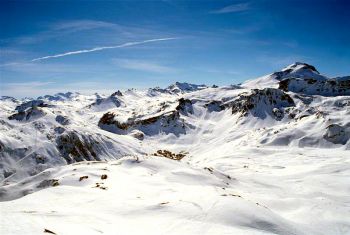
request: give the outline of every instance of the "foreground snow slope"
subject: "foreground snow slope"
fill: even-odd
[[[100,162],[80,163],[64,167],[47,170],[38,175],[13,185],[3,187],[16,198],[29,190],[42,190],[13,201],[0,203],[1,210],[4,215],[1,220],[1,234],[41,234],[46,228],[58,234],[218,234],[346,234],[349,230],[349,209],[343,205],[350,200],[348,192],[350,171],[350,161],[340,154],[329,151],[321,154],[318,150],[296,151],[281,149],[254,150],[250,149],[237,152],[236,156],[228,156],[205,163],[209,168],[193,168],[184,163],[157,157],[142,159],[130,158],[104,163]],[[57,186],[50,186],[46,179],[55,179]],[[106,175],[108,179],[101,179],[101,175]]]
[[[0,234],[41,234],[47,229],[58,234],[166,234],[350,234],[350,167],[349,163],[350,137],[350,77],[328,78],[320,74],[313,66],[302,63],[295,63],[280,71],[242,84],[222,87],[177,83],[165,88],[119,91],[109,95],[95,94],[63,93],[31,99],[19,100],[4,96],[0,100],[0,207],[1,211]],[[101,175],[107,175],[107,179],[101,179]]]

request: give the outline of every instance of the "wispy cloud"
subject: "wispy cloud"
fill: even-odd
[[[238,12],[242,12],[246,11],[250,9],[250,4],[248,3],[238,3],[240,4],[235,4],[229,5],[220,9],[213,11],[210,13],[217,14],[234,13]]]
[[[166,66],[153,62],[141,60],[125,59],[113,59],[113,64],[125,69],[142,71],[160,73],[165,73],[174,72],[177,70],[176,69]]]
[[[125,25],[104,21],[91,20],[85,19],[81,19],[79,20],[71,20],[61,21],[44,24],[42,24],[42,30],[36,33],[10,38],[4,38],[0,39],[0,42],[4,44],[17,45],[28,45],[35,44],[57,38],[64,39],[72,35],[86,31],[93,31],[94,35],[99,34],[99,35],[103,34],[105,39],[106,35],[113,39],[113,35],[118,35],[118,39],[122,38],[151,37],[157,37],[158,32],[155,31],[146,27]],[[91,37],[91,40],[96,40],[103,41],[103,39]]]
[[[127,47],[154,42],[171,40],[178,39],[176,38],[159,38],[157,39],[153,39],[135,42],[129,42],[114,46],[97,47],[90,49],[80,50],[76,51],[72,51],[59,54],[46,56],[32,59],[31,62],[32,62],[49,59],[73,55],[98,51],[110,49],[122,48]]]
[[[51,25],[52,30],[60,31],[63,30],[69,30],[70,32],[75,31],[89,30],[99,28],[107,28],[109,29],[114,28],[118,28],[121,26],[120,25],[113,23],[103,21],[87,20],[76,20],[72,21],[66,21],[58,22],[54,24]]]
[[[74,20],[70,21],[62,21],[45,25],[45,29],[37,33],[32,34],[13,38],[2,39],[1,41],[5,43],[13,43],[21,45],[22,44],[33,44],[52,39],[60,37],[81,31],[92,30],[101,28],[111,30],[116,29],[120,29],[121,27],[120,25],[108,22],[91,20]]]

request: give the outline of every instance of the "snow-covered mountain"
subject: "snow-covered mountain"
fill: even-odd
[[[1,234],[20,233],[36,234],[45,228],[60,234],[70,234],[75,231],[91,234],[103,232],[111,235],[116,223],[121,234],[199,234],[350,234],[349,190],[350,164],[350,76],[329,78],[319,73],[314,66],[297,62],[279,71],[238,85],[220,87],[182,83],[176,83],[166,88],[118,91],[110,95],[85,95],[71,92],[23,100],[7,97],[0,98],[0,178],[2,182],[0,189],[1,210],[9,214],[1,223]],[[13,220],[18,213],[27,222],[16,227]],[[78,224],[72,222],[87,215],[90,219]],[[45,214],[46,222],[42,222],[38,214]],[[72,213],[71,206],[82,211]],[[106,223],[99,222],[102,215]],[[56,205],[57,199],[62,205]]]

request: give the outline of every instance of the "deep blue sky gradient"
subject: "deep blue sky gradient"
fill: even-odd
[[[133,87],[139,88],[157,86],[165,86],[176,81],[223,85],[237,83],[276,71],[296,61],[302,61],[313,64],[320,72],[329,76],[337,76],[350,75],[350,1],[344,0],[296,1],[185,1],[165,0],[163,1],[1,1],[0,14],[0,47],[1,51],[0,72],[1,80],[0,95],[27,96],[37,96],[41,94],[51,94],[59,91],[106,92]],[[179,39],[68,56],[33,62],[31,60],[35,58],[72,51],[165,37],[175,37]]]

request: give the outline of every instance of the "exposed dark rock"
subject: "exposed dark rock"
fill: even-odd
[[[152,155],[157,156],[164,157],[174,160],[178,160],[178,161],[185,157],[188,153],[189,152],[185,152],[181,151],[182,152],[178,153],[177,154],[167,150],[158,150],[157,152]]]
[[[108,112],[104,114],[99,121],[98,126],[99,126],[103,129],[105,129],[101,127],[104,125],[111,125],[115,126],[120,129],[123,130],[127,130],[130,126],[130,124],[126,123],[121,123],[116,120],[115,121],[116,114],[112,112]]]
[[[108,178],[109,177],[105,174],[104,174],[102,175],[101,176],[101,180],[104,180]]]
[[[123,96],[122,92],[119,90],[115,92],[110,96]]]
[[[147,118],[142,118],[138,119],[130,118],[125,122],[121,123],[114,118],[117,116],[115,113],[109,112],[105,113],[99,121],[98,125],[101,129],[112,132],[118,134],[126,134],[131,131],[136,129],[141,131],[147,135],[153,135],[161,132],[168,133],[172,133],[176,135],[183,133],[185,133],[185,126],[184,122],[180,117],[180,112],[176,110]]]
[[[179,103],[177,107],[176,108],[177,111],[179,111],[184,114],[193,114],[193,108],[191,100],[182,98],[180,98],[179,101]]]
[[[89,176],[81,176],[79,179],[79,181],[81,181],[89,178],[87,177]]]
[[[54,130],[57,134],[62,134],[65,130],[65,128],[61,127],[55,127]]]
[[[90,136],[80,135],[73,131],[72,131],[65,134],[59,135],[56,139],[57,148],[61,154],[63,158],[67,161],[68,164],[75,162],[85,161],[86,160],[91,161],[95,160],[99,161],[100,159],[98,156],[98,142]]]

